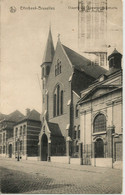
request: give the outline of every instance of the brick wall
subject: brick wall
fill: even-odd
[[[56,54],[54,57],[47,83],[47,87],[49,99],[49,121],[54,123],[58,123],[60,128],[63,135],[66,136],[66,125],[70,123],[69,110],[69,106],[67,106],[68,101],[71,99],[71,84],[69,81],[69,77],[70,77],[72,73],[72,69],[61,47],[63,47],[58,43],[57,45]],[[55,117],[53,117],[53,94],[55,86],[59,83],[63,89],[64,93],[63,110],[63,114],[59,116]],[[61,74],[55,76],[55,66],[57,62],[58,58],[61,62]]]
[[[39,135],[41,128],[41,123],[37,121],[28,121],[27,124],[27,155],[30,156],[38,156],[38,149]]]

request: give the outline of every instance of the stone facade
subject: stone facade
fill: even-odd
[[[123,130],[122,101],[122,73],[121,66],[118,62],[118,57],[121,63],[121,55],[115,50],[109,58],[109,62],[111,57],[115,58],[110,64],[110,70],[105,74],[100,76],[97,81],[81,92],[81,100],[79,101],[80,109],[80,119],[81,135],[80,139],[83,144],[83,164],[91,164],[101,166],[113,166],[114,161],[122,161],[122,138]]]

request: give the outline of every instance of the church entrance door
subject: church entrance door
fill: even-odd
[[[12,144],[10,144],[9,147],[9,158],[12,158]]]
[[[43,161],[47,161],[48,153],[48,139],[46,135],[47,134],[43,134],[42,138],[41,139],[41,160]]]
[[[97,139],[97,141],[95,143],[95,158],[104,158],[104,144],[102,139]]]

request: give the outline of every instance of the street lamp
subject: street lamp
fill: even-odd
[[[17,142],[17,153],[18,151],[17,155],[18,153],[17,157],[17,161],[20,161],[20,147],[19,149],[20,145],[20,139],[18,137]]]

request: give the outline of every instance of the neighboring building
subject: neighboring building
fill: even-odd
[[[78,33],[79,47],[80,51],[81,51],[88,54],[89,55],[89,59],[95,55],[95,62],[101,66],[102,66],[105,68],[109,67],[107,65],[107,0],[79,0],[78,3],[78,11],[79,9],[78,16]]]
[[[5,115],[0,113],[0,155],[6,157],[12,157],[13,151],[13,128],[14,124],[20,120],[21,120],[22,116],[23,117],[25,116],[17,110],[12,113],[8,115]]]
[[[40,159],[45,160],[51,156],[59,156],[65,155],[74,157],[78,157],[78,142],[80,138],[80,128],[79,115],[78,110],[77,103],[80,98],[80,91],[87,88],[89,85],[101,75],[106,73],[107,71],[101,67],[93,63],[89,60],[67,47],[61,44],[59,37],[55,51],[54,49],[53,42],[51,32],[49,29],[49,33],[46,47],[41,67],[42,71],[42,90],[43,94],[42,103],[42,127],[39,138],[40,154]]]
[[[30,111],[30,109],[27,109],[27,111],[26,116],[25,116],[19,121],[14,125],[13,142],[13,153],[14,157],[18,157],[18,156],[22,158],[23,159],[28,159],[28,157],[37,157],[38,155],[38,145],[40,129],[41,129],[40,113],[35,110]]]
[[[91,85],[86,89],[81,92],[81,98],[78,103],[80,106],[80,121],[81,135],[80,140],[83,145],[83,164],[91,164],[95,166],[112,166],[122,161],[122,155],[123,157],[122,149],[123,127],[123,118],[122,113],[123,109],[122,102],[122,74],[121,61],[122,55],[115,49],[113,53],[108,57],[109,63],[109,70],[107,73],[103,74]]]

